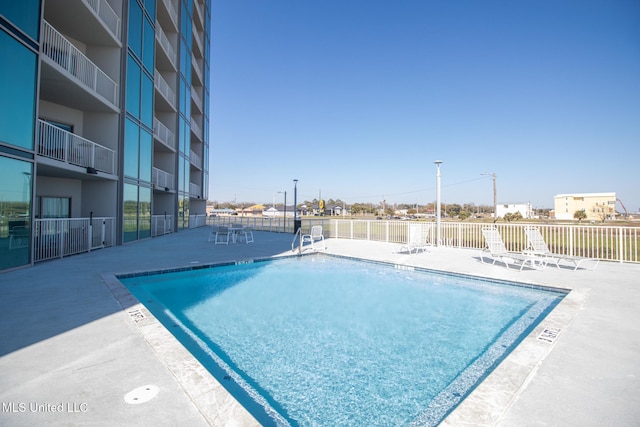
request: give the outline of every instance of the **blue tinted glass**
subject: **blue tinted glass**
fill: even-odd
[[[138,187],[130,184],[124,184],[124,191],[123,226],[123,241],[126,242],[137,240],[138,230],[138,226],[137,222],[138,218]]]
[[[22,0],[18,1],[14,0],[8,0],[6,1],[0,1],[0,14],[4,15],[7,19],[33,39],[37,40],[39,39],[40,17],[40,0]]]
[[[151,182],[152,168],[152,160],[153,142],[152,135],[144,130],[141,129],[140,134],[140,152],[139,156],[140,160],[140,174],[139,178],[144,181]]]
[[[139,189],[139,198],[138,237],[140,239],[147,238],[151,237],[151,188],[141,187]]]
[[[124,144],[125,148],[124,155],[124,174],[127,176],[138,179],[139,157],[139,127],[127,118],[125,126],[125,139]]]
[[[145,9],[150,16],[153,22],[154,20],[155,22],[156,1],[157,0],[144,0],[144,5]]]
[[[129,48],[136,54],[138,58],[142,58],[142,33],[143,17],[142,10],[137,1],[134,0],[129,2],[130,7],[129,12],[128,39]]]
[[[34,145],[36,77],[37,61],[36,54],[19,43],[0,29],[0,58],[10,58],[10,67],[5,61],[0,67],[0,92],[3,100],[11,100],[11,102],[0,102],[0,141],[27,149],[33,149]]]
[[[154,67],[154,60],[155,38],[155,34],[154,29],[151,23],[145,18],[144,21],[144,27],[143,38],[144,42],[142,58],[143,58],[143,63],[146,69],[151,73],[153,73]]]
[[[145,73],[143,73],[142,78],[141,110],[141,121],[150,128],[152,128],[153,122],[153,105],[154,87],[152,79]]]
[[[3,208],[0,217],[0,270],[30,264],[31,242],[31,226],[32,164],[22,161],[0,156],[0,198]]]
[[[127,68],[126,97],[126,108],[128,112],[139,119],[140,115],[141,71],[140,67],[134,59],[130,56],[128,56]]]

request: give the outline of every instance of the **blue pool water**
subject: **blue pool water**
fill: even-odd
[[[564,293],[424,271],[410,271],[387,265],[327,256],[306,256],[119,279],[263,424],[318,426],[337,425],[345,426],[436,425],[526,336],[563,297]]]

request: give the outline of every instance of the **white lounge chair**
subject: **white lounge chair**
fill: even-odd
[[[312,226],[310,234],[302,235],[301,240],[301,245],[304,245],[305,242],[311,244],[311,248],[315,250],[315,242],[322,241],[322,249],[326,251],[326,247],[323,234],[323,226]]]
[[[525,226],[525,233],[528,243],[526,252],[545,258],[547,263],[552,261],[559,269],[561,261],[566,261],[572,263],[574,271],[578,269],[582,263],[593,263],[593,267],[589,268],[585,267],[586,269],[593,270],[597,267],[600,259],[594,258],[582,257],[567,255],[556,254],[551,252],[538,227],[532,226]]]
[[[543,269],[546,265],[546,261],[544,257],[539,257],[533,254],[514,252],[509,252],[506,247],[502,238],[497,228],[493,227],[483,227],[482,233],[486,243],[486,247],[480,253],[481,262],[485,263],[485,257],[487,253],[492,260],[493,265],[498,259],[505,264],[509,270],[509,265],[519,265],[521,271],[527,263],[532,269]]]
[[[426,242],[428,237],[429,229],[424,229],[422,224],[409,224],[409,236],[407,244],[400,246],[398,253],[409,252],[407,253],[411,254],[415,251],[416,255],[420,251],[424,252],[428,251]]]

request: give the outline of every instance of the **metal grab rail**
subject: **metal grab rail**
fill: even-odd
[[[299,238],[298,252],[299,254],[301,253],[302,243],[302,229],[300,226],[296,232],[292,241],[291,247],[291,251],[293,252],[295,251],[294,246],[295,246],[296,238]]]

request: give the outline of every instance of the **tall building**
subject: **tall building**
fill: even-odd
[[[603,221],[607,219],[615,219],[617,214],[616,211],[616,201],[618,200],[614,191],[607,193],[589,193],[559,194],[554,197],[554,211],[555,219],[564,220],[573,220],[576,211],[584,212],[587,220],[594,221]]]
[[[41,260],[112,245],[124,244],[195,226],[194,219],[206,213],[208,184],[211,0],[0,0],[0,93],[4,94],[0,100],[0,271],[28,265]]]

